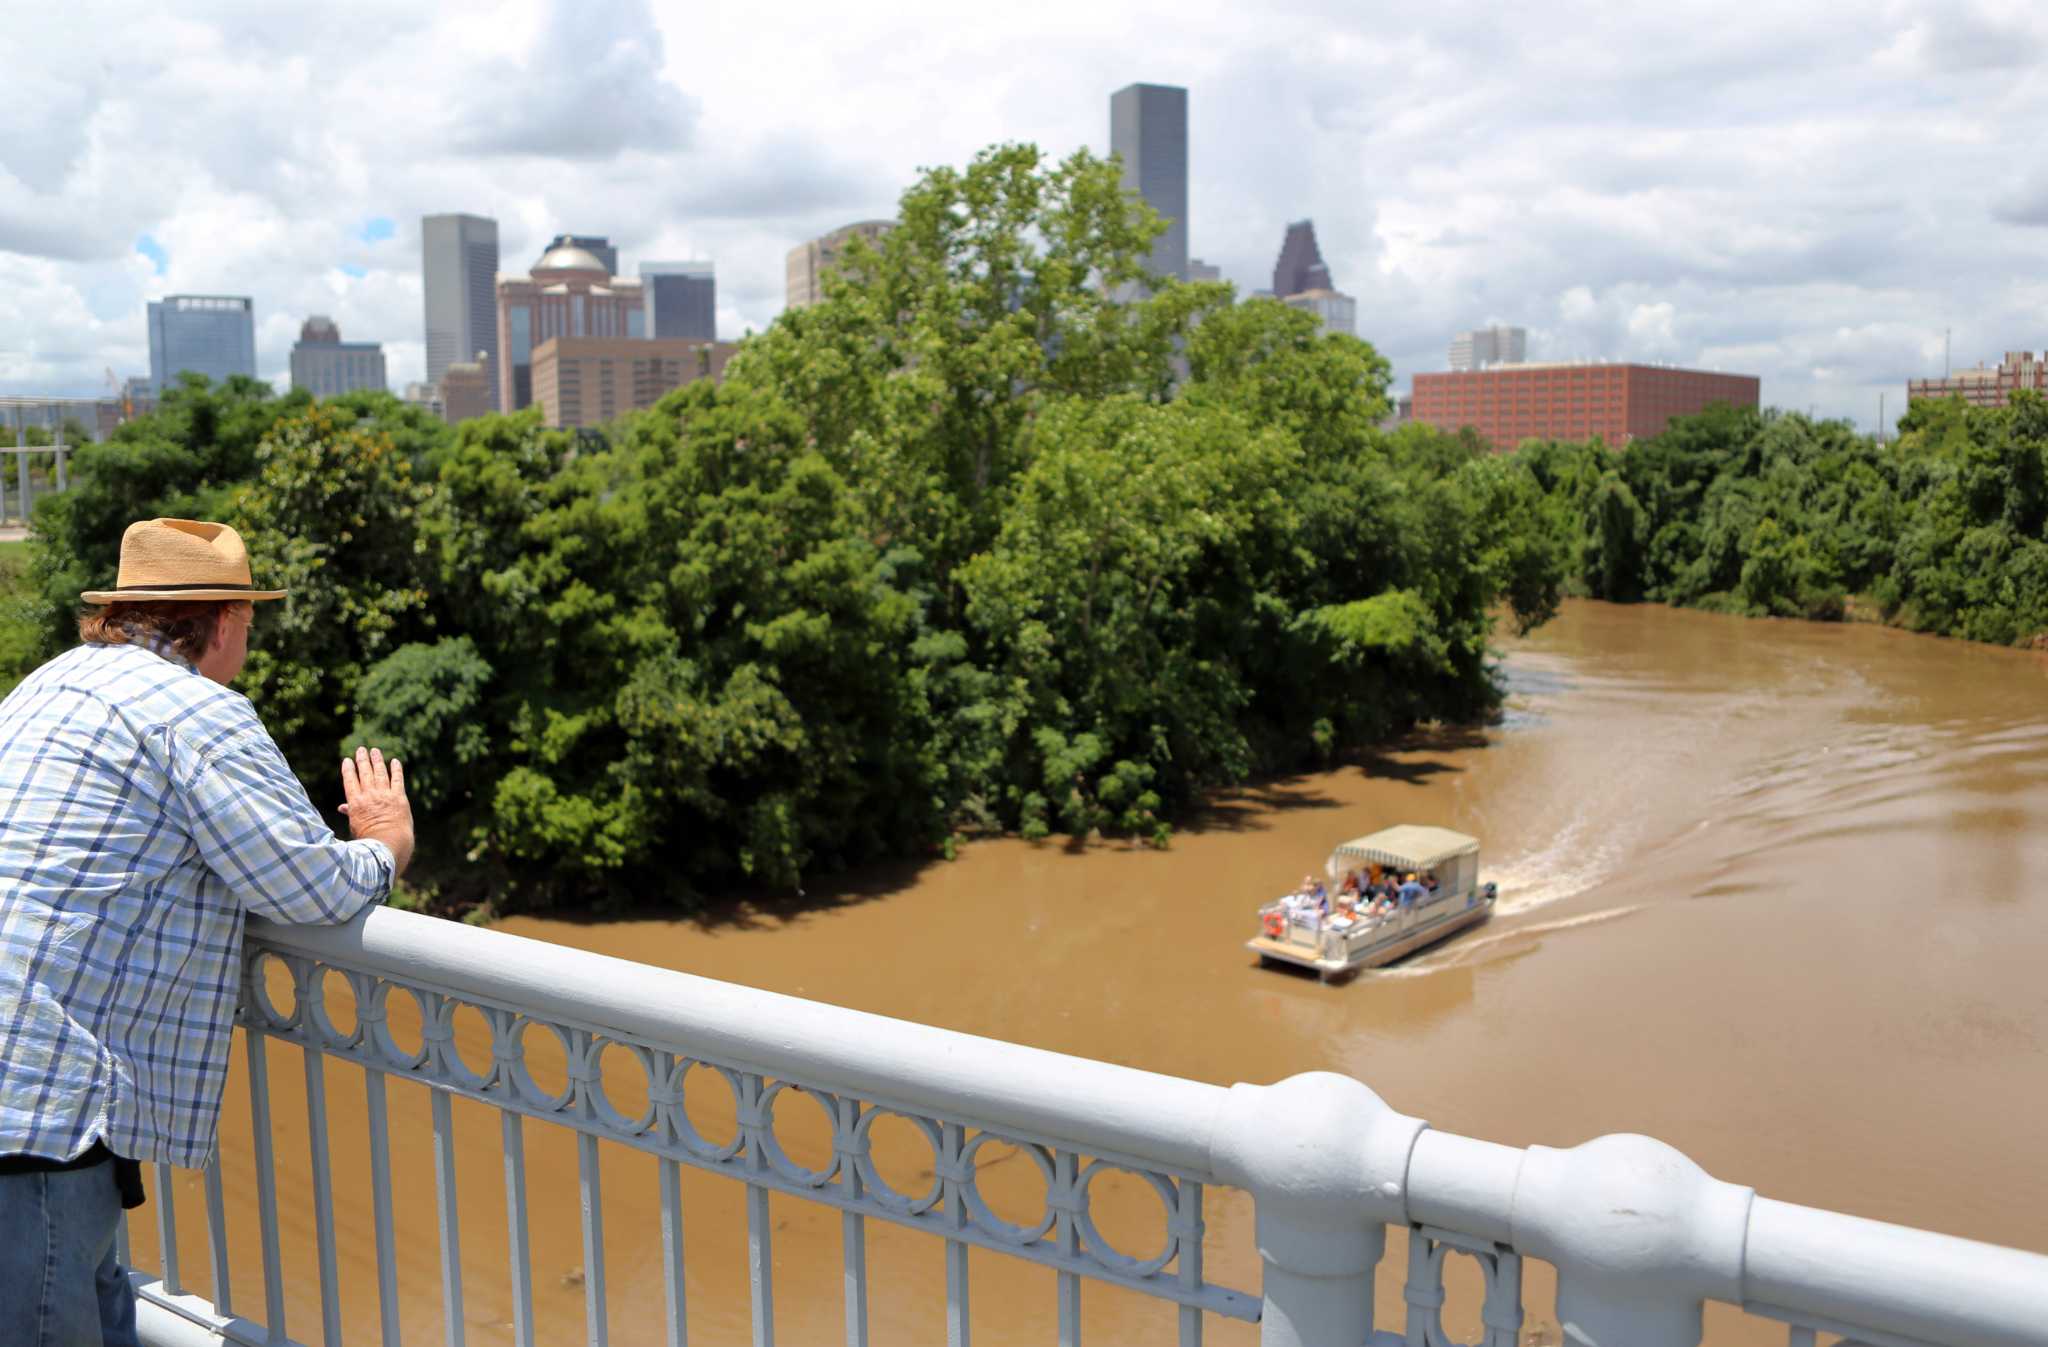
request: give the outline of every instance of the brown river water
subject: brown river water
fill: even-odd
[[[804,910],[754,909],[722,922],[507,920],[511,932],[861,1009],[1223,1084],[1322,1069],[1355,1074],[1399,1110],[1498,1143],[1568,1146],[1607,1132],[1646,1132],[1679,1147],[1709,1172],[1773,1197],[2048,1252],[2048,657],[1855,626],[1753,621],[1651,607],[1572,603],[1549,626],[1505,646],[1509,709],[1499,726],[1442,735],[1326,772],[1271,782],[1224,797],[1166,850],[1000,840],[969,845],[958,860],[865,876]],[[1333,843],[1399,820],[1442,824],[1477,835],[1502,899],[1491,923],[1397,966],[1337,987],[1260,967],[1243,949],[1257,904],[1319,864]],[[584,1314],[575,1146],[560,1129],[526,1124],[538,1341],[581,1340]],[[511,1341],[499,1122],[492,1109],[456,1101],[468,1341]],[[663,1300],[653,1159],[606,1146],[604,1194],[612,1341],[660,1342]],[[692,1170],[684,1178],[691,1342],[748,1340],[745,1208],[739,1184]],[[429,1123],[424,1089],[391,1085],[406,1342],[442,1342]],[[835,1211],[773,1198],[777,1331],[784,1343],[838,1341],[842,1331],[840,1219]],[[348,1342],[374,1340],[377,1312],[360,1071],[327,1067]],[[320,1340],[300,1058],[273,1043],[268,1063],[277,1122],[290,1331]],[[869,1222],[872,1340],[918,1344],[944,1339],[943,1248],[928,1235]],[[984,1343],[1055,1341],[1053,1274],[975,1251],[971,1326]],[[223,1131],[237,1309],[262,1314],[245,1083],[240,1052]],[[1172,1342],[1172,1308],[1090,1284],[1083,1293],[1086,1336],[1093,1342]],[[1217,1192],[1209,1205],[1209,1276],[1245,1290],[1258,1286],[1247,1200]],[[1136,1184],[1096,1185],[1104,1233],[1133,1253],[1159,1244],[1158,1205]],[[1028,1164],[994,1161],[983,1183],[999,1213],[1021,1221],[1043,1203]],[[188,1284],[208,1287],[200,1188],[179,1180],[179,1242]],[[805,1100],[777,1105],[792,1159],[815,1165],[829,1150]],[[1709,1308],[1710,1343],[1782,1342],[1784,1329]],[[1530,1267],[1525,1340],[1555,1343],[1547,1268]],[[919,1191],[916,1148],[878,1128],[884,1173]],[[1476,1275],[1459,1265],[1446,1327],[1474,1337]],[[689,1106],[707,1133],[730,1127],[730,1101],[693,1094]],[[1379,1283],[1382,1306],[1398,1309],[1402,1253],[1395,1237]],[[1255,1328],[1211,1318],[1211,1342],[1254,1342]],[[148,1221],[134,1235],[145,1266],[157,1245]]]

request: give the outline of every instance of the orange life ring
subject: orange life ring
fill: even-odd
[[[1264,932],[1269,937],[1278,938],[1284,936],[1287,925],[1286,919],[1283,913],[1276,909],[1264,914]]]

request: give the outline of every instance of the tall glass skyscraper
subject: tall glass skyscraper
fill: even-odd
[[[678,262],[642,262],[639,269],[647,315],[647,335],[655,338],[689,338],[709,341],[716,339],[715,265],[709,261],[682,261]]]
[[[1132,84],[1111,94],[1111,150],[1121,157],[1125,189],[1138,193],[1168,224],[1167,231],[1154,241],[1149,266],[1155,274],[1189,278],[1187,90],[1183,87],[1143,84]]]
[[[189,371],[202,374],[217,384],[236,374],[256,376],[253,328],[253,301],[248,297],[183,295],[150,302],[147,307],[152,393],[160,397],[166,387],[176,387],[178,374]]]
[[[422,220],[422,255],[425,325],[426,383],[437,386],[450,364],[474,361],[482,351],[494,372],[499,361],[495,284],[499,263],[498,229],[494,219],[464,214],[425,215]]]

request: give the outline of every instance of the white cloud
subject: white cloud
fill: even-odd
[[[1631,341],[1646,354],[1660,354],[1672,352],[1679,344],[1674,328],[1675,308],[1668,301],[1635,305],[1627,320],[1626,328]]]
[[[781,308],[785,250],[836,223],[887,213],[921,166],[957,163],[1003,139],[1107,151],[1107,95],[1135,79],[1190,87],[1193,250],[1246,290],[1266,285],[1285,223],[1311,216],[1338,285],[1359,297],[1361,330],[1394,360],[1398,381],[1441,365],[1451,332],[1491,320],[1527,325],[1535,358],[1663,359],[1760,373],[1767,401],[1870,418],[1876,391],[1937,366],[1941,328],[1953,327],[1957,364],[2048,341],[2037,262],[2048,187],[2017,148],[2048,111],[2039,69],[2048,20],[2033,3],[1815,3],[1743,15],[1695,0],[1629,11],[1578,0],[1521,10],[1465,0],[1363,20],[1350,0],[1284,0],[1254,9],[1048,0],[969,24],[947,0],[916,0],[852,13],[840,5],[701,6],[675,0],[347,1],[316,7],[224,0],[161,9],[136,3],[24,9],[0,33],[10,97],[0,103],[0,391],[94,392],[108,364],[124,375],[146,368],[143,303],[162,293],[217,291],[255,296],[261,373],[280,378],[300,320],[325,311],[350,339],[382,340],[395,385],[421,374],[418,217],[458,209],[499,219],[505,268],[522,270],[555,231],[609,234],[629,271],[645,258],[714,258],[723,334],[764,327]],[[168,254],[161,276],[134,250],[146,234]],[[396,236],[365,243],[363,221],[392,219]]]

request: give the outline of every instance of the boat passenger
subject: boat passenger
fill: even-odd
[[[1429,892],[1417,880],[1413,873],[1409,873],[1397,891],[1400,906],[1405,909],[1413,906],[1423,901]]]

